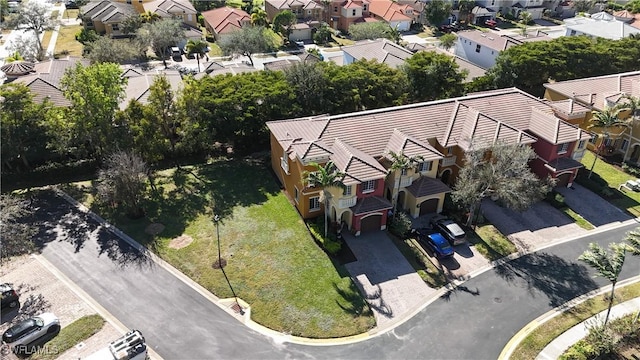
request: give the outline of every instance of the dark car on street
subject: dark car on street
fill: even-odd
[[[0,284],[0,306],[2,311],[14,309],[19,305],[19,295],[11,285],[6,283],[2,283],[4,284]]]
[[[447,241],[441,234],[430,229],[422,229],[418,229],[414,231],[418,236],[418,241],[431,250],[438,259],[445,258],[453,256],[454,250]]]
[[[434,230],[439,232],[449,241],[452,246],[464,244],[467,240],[465,231],[463,230],[461,226],[451,219],[443,216],[436,216],[429,220]]]

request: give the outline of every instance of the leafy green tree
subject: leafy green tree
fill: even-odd
[[[141,204],[145,194],[146,186],[146,182],[149,170],[145,162],[136,154],[132,152],[121,151],[117,151],[108,155],[104,161],[104,167],[98,172],[97,199],[105,204],[118,205],[122,205],[129,216],[133,218],[138,218],[144,215],[144,211]]]
[[[640,13],[640,0],[634,0],[630,1],[625,5],[624,6],[625,9],[633,13]]]
[[[395,191],[395,183],[393,186],[394,190],[394,200],[393,205],[394,209],[393,214],[393,220],[395,220],[398,209],[397,210],[399,191],[402,184],[402,174],[411,168],[415,168],[419,163],[424,161],[424,157],[420,156],[408,156],[402,152],[398,153],[391,151],[390,150],[389,155],[391,158],[391,165],[389,168],[389,174],[396,173],[399,171],[398,182],[398,191]]]
[[[185,39],[185,31],[180,20],[174,19],[162,19],[145,23],[137,32],[137,37],[145,44],[152,47],[156,53],[161,56],[164,66],[167,67],[166,58],[170,48],[176,45]]]
[[[23,221],[26,216],[30,215],[32,211],[25,200],[15,195],[9,194],[0,194],[0,232],[1,236],[0,249],[0,260],[18,255],[27,254],[35,249],[33,241],[36,231],[34,227]]]
[[[254,65],[252,55],[256,53],[261,53],[273,51],[276,47],[274,40],[266,31],[265,27],[244,27],[240,30],[238,30],[226,35],[219,40],[218,44],[225,55],[238,55],[248,57],[252,66]]]
[[[373,40],[381,38],[386,38],[391,40],[395,40],[393,30],[387,23],[383,22],[365,22],[350,25],[348,31],[351,39],[355,41],[369,39]]]
[[[461,71],[452,57],[432,51],[421,51],[408,58],[403,68],[406,73],[409,82],[410,96],[415,101],[426,101],[453,97],[461,95],[464,89],[463,82],[467,74],[465,71]]]
[[[424,10],[425,14],[425,17],[432,26],[437,26],[445,20],[451,15],[452,7],[451,3],[447,1],[441,0],[433,0],[426,3]]]
[[[343,66],[339,66],[331,62],[321,62],[328,86],[325,92],[325,98],[327,106],[326,112],[333,113],[341,113],[386,107],[405,104],[407,100],[407,95],[408,84],[407,77],[403,71],[389,67],[388,65],[379,63],[374,60],[370,61],[362,60]]]
[[[19,25],[22,29],[33,31],[35,35],[38,52],[36,58],[41,61],[44,57],[44,49],[40,37],[45,31],[53,29],[57,23],[50,15],[50,6],[47,4],[35,1],[30,1],[20,6],[16,14],[11,19],[11,23],[17,28]]]
[[[9,8],[8,1],[6,0],[0,0],[0,23],[4,23],[6,18],[7,14],[9,14]]]
[[[313,36],[313,39],[315,43],[323,45],[329,43],[332,39],[332,35],[333,33],[330,27],[326,24],[322,24],[317,30]]]
[[[332,161],[329,161],[323,166],[317,163],[313,163],[309,164],[316,169],[310,172],[306,171],[301,175],[308,186],[322,188],[321,195],[319,201],[324,204],[324,234],[325,238],[328,237],[328,225],[329,203],[332,196],[330,190],[332,188],[338,188],[345,189],[345,185],[342,180],[344,178],[345,174],[339,171],[336,166]]]
[[[594,111],[590,120],[590,123],[587,129],[598,128],[602,129],[603,139],[601,143],[598,147],[598,150],[591,167],[588,178],[590,178],[593,172],[594,167],[606,140],[610,137],[609,129],[613,127],[628,127],[630,124],[630,120],[624,119],[620,119],[620,113],[625,109],[620,107],[605,107],[605,109],[601,111]]]
[[[624,98],[623,102],[620,106],[621,110],[629,111],[630,115],[632,121],[636,121],[640,120],[640,97],[635,97],[630,95],[626,95],[622,97]]]
[[[578,13],[583,13],[588,12],[592,9],[595,4],[596,0],[574,0],[573,3],[574,10]]]
[[[77,33],[76,32],[75,38],[76,40],[84,45],[95,41],[100,37],[95,31],[95,30],[84,28]]]
[[[75,67],[67,69],[61,81],[61,86],[64,95],[72,104],[68,111],[68,115],[77,145],[85,147],[89,154],[100,157],[104,154],[106,149],[114,147],[114,139],[119,139],[116,135],[116,127],[113,122],[115,113],[119,106],[120,101],[124,98],[124,89],[128,80],[120,76],[121,70],[119,65],[112,63],[97,63],[86,67],[78,62]]]
[[[251,24],[254,26],[260,26],[265,27],[269,25],[268,15],[265,10],[258,7],[252,11],[251,16]]]
[[[452,193],[452,200],[464,208],[470,210],[466,225],[471,225],[473,218],[483,199],[489,196],[497,200],[508,208],[517,211],[523,211],[544,197],[551,189],[549,181],[541,181],[529,168],[529,161],[535,158],[536,154],[529,145],[495,143],[484,146],[477,140],[472,139],[471,149],[465,152],[465,164],[460,171]]]
[[[524,25],[526,30],[526,26],[530,24],[533,20],[531,13],[530,13],[526,11],[522,11],[519,15],[520,23]]]
[[[168,80],[165,76],[157,76],[149,89],[150,93],[148,99],[147,107],[149,110],[147,117],[151,122],[152,129],[150,133],[146,134],[149,139],[153,138],[157,140],[162,138],[162,141],[167,143],[172,155],[176,156],[176,146],[181,139],[180,132],[182,128],[176,107],[175,99],[175,95]]]
[[[328,85],[328,79],[325,78],[323,68],[316,63],[312,62],[300,62],[284,70],[286,79],[296,95],[296,100],[297,110],[303,111],[298,116],[312,115],[325,112],[325,90]]]
[[[204,41],[200,40],[189,40],[186,45],[186,51],[188,55],[195,55],[197,60],[198,68],[198,72],[200,72],[200,58],[207,53],[208,43]]]
[[[103,36],[86,45],[87,53],[85,56],[90,59],[92,63],[123,63],[131,60],[139,56],[139,49],[137,49],[135,43],[126,39],[115,39]]]
[[[440,44],[440,46],[445,49],[448,50],[454,46],[457,40],[457,36],[452,33],[448,33],[443,35],[439,38]]]
[[[16,163],[21,163],[26,170],[32,167],[30,160],[37,157],[42,159],[47,152],[48,139],[45,124],[47,117],[47,113],[52,106],[47,100],[41,104],[35,103],[28,87],[23,84],[14,82],[0,86],[0,121],[1,147],[3,167],[11,170]]]
[[[163,20],[163,19],[158,13],[152,12],[149,10],[139,15],[143,23],[147,24],[156,22],[157,21]]]
[[[141,15],[136,14],[128,16],[120,22],[119,27],[123,34],[134,34],[144,25],[145,21]]]
[[[473,20],[471,20],[472,12],[473,8],[476,6],[474,0],[459,0],[458,2],[459,18],[460,20],[466,22],[464,23],[469,23]]]
[[[578,259],[584,262],[596,270],[599,276],[603,277],[610,281],[612,285],[606,317],[605,316],[604,327],[607,324],[615,296],[615,288],[626,257],[626,253],[628,246],[621,244],[611,243],[608,251],[595,243],[590,243],[588,248]]]
[[[190,140],[183,143],[182,146],[188,146],[189,151],[198,152],[202,151],[207,152],[211,150],[215,142],[222,142],[227,140],[220,137],[217,126],[218,122],[214,120],[214,113],[217,108],[215,104],[218,89],[212,89],[208,85],[216,81],[204,80],[213,78],[206,77],[201,80],[197,80],[192,77],[188,77],[183,80],[183,88],[179,92],[176,101],[176,107],[179,115],[184,125],[182,129],[183,138]]]
[[[627,244],[627,251],[634,256],[640,256],[640,228],[636,228],[626,234],[624,240]],[[634,319],[635,324],[640,316],[640,311],[638,311]]]
[[[289,38],[291,27],[296,23],[297,19],[295,14],[290,10],[285,10],[280,12],[274,17],[272,25],[275,32],[281,34],[285,42],[289,42]]]

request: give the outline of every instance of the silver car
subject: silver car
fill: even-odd
[[[41,314],[21,321],[6,330],[2,336],[2,340],[14,348],[18,346],[27,345],[42,337],[47,334],[57,333],[60,329],[60,323],[58,318],[52,313],[43,313]]]

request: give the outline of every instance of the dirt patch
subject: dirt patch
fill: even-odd
[[[149,234],[150,235],[157,235],[162,232],[165,228],[165,227],[163,224],[159,223],[152,223],[145,228],[145,233]]]
[[[175,238],[171,240],[168,246],[171,248],[176,249],[180,249],[185,247],[189,245],[193,242],[193,238],[190,236],[186,235],[182,235],[180,236]]]

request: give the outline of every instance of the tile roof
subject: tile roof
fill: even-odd
[[[242,28],[243,23],[250,22],[250,15],[242,10],[226,6],[216,9],[201,12],[205,22],[211,26],[216,34],[222,34],[231,32]]]
[[[568,115],[570,114],[583,113],[590,111],[590,109],[578,102],[571,99],[564,99],[566,100],[551,101],[549,102],[555,110]]]
[[[340,171],[345,173],[346,175],[343,181],[345,185],[351,185],[361,183],[370,180],[385,178],[388,172],[374,157],[348,145],[339,139],[336,139],[332,148],[333,154],[329,157]]]
[[[591,138],[591,135],[586,131],[576,126],[563,121],[557,117],[551,112],[532,107],[530,121],[529,130],[543,138],[555,140],[551,143],[563,143],[580,140],[587,140]]]
[[[78,62],[85,66],[90,65],[88,60],[76,57],[69,57],[65,59],[53,59],[35,64],[34,68],[35,74],[24,76],[16,79],[15,81],[23,83],[30,88],[35,100],[40,102],[48,97],[56,106],[70,106],[70,102],[64,97],[60,85],[61,80],[67,69],[74,68]]]
[[[603,110],[607,105],[606,98],[618,94],[625,94],[633,96],[640,97],[640,71],[616,74],[580,79],[570,80],[544,84],[545,88],[569,98],[576,100],[589,107],[592,107],[597,110]]]
[[[288,59],[284,59],[282,60],[278,60],[267,62],[264,63],[264,68],[265,70],[274,71],[282,71],[298,63],[300,63],[300,60]]]
[[[343,51],[357,60],[363,59],[370,60],[376,60],[380,63],[385,63],[392,67],[398,67],[404,64],[405,60],[413,55],[412,52],[386,39],[380,39],[376,40],[368,40],[360,41],[353,45],[341,47]]]
[[[82,19],[89,19],[92,21],[99,21],[103,23],[117,23],[132,15],[138,15],[132,4],[123,3],[115,1],[110,1],[105,0],[101,1],[93,1],[81,7],[80,12]]]
[[[456,33],[459,38],[468,40],[497,51],[502,51],[512,46],[519,45],[526,42],[543,41],[548,41],[553,39],[547,35],[548,34],[538,31],[529,33],[525,36],[519,35],[500,35],[496,33],[487,33],[477,30],[467,30]]]
[[[273,121],[266,123],[269,129],[292,159],[297,157],[306,162],[305,155],[290,145],[296,142],[309,143],[321,140],[330,145],[326,153],[334,152],[335,139],[339,139],[343,143],[375,159],[384,156],[390,142],[396,142],[391,137],[397,137],[396,130],[421,144],[428,144],[430,140],[437,140],[441,146],[459,145],[464,148],[468,146],[469,136],[484,137],[485,141],[498,139],[512,143],[532,143],[537,138],[527,132],[531,124],[532,108],[541,109],[552,113],[553,109],[549,102],[534,97],[516,88],[511,88],[470,95],[464,97],[378,109],[339,115],[324,115],[295,119]],[[570,137],[577,138],[577,131],[575,127],[568,125],[557,126],[555,118],[541,117],[539,121],[548,122],[548,126],[555,127],[560,134],[546,132],[535,135],[551,143]]]
[[[432,178],[425,176],[421,176],[405,189],[410,193],[417,198],[426,196],[431,195],[445,193],[453,191],[445,184],[441,180]]]
[[[423,142],[403,133],[399,129],[394,129],[389,139],[389,141],[384,151],[384,156],[390,160],[390,152],[393,152],[397,154],[401,153],[409,157],[420,156],[424,157],[424,161],[430,161],[442,159],[444,156],[427,142]]]
[[[163,17],[170,17],[176,14],[182,15],[183,14],[196,14],[196,10],[189,0],[156,0],[149,2],[143,2],[143,6],[144,10],[150,12],[155,13]]]
[[[368,197],[360,198],[354,206],[350,208],[353,211],[354,215],[360,215],[372,212],[377,212],[385,210],[388,210],[393,208],[392,204],[386,199],[381,197],[375,196],[370,196]]]
[[[416,46],[408,47],[409,50],[414,49],[425,51],[431,51],[446,55],[452,57],[457,65],[458,65],[460,70],[467,70],[467,75],[464,81],[465,83],[473,81],[475,78],[480,77],[485,75],[486,70],[476,65],[471,62],[449,52],[439,47],[432,45],[410,44],[408,45],[418,45]]]
[[[371,0],[369,7],[369,11],[373,14],[382,18],[387,22],[396,21],[410,21],[413,19],[404,13],[408,6],[406,5],[400,5],[389,0]]]
[[[270,4],[275,8],[283,10],[290,9],[293,7],[300,7],[304,9],[309,9],[322,8],[322,5],[318,3],[313,0],[267,0],[265,1]]]
[[[569,157],[561,157],[552,161],[544,166],[555,172],[557,172],[574,169],[582,168],[584,165],[580,162],[573,159]]]
[[[143,104],[147,104],[150,91],[150,87],[158,76],[166,76],[174,94],[181,89],[182,83],[182,79],[180,73],[176,70],[157,70],[155,71],[145,72],[138,76],[132,76],[132,72],[126,73],[129,75],[127,84],[125,90],[125,97],[120,104],[120,109],[125,110],[131,100],[137,100]]]

